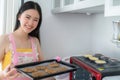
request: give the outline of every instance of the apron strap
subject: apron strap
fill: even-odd
[[[13,59],[14,57],[14,62],[12,58],[12,62],[15,66],[18,62],[17,55],[15,42],[14,40],[14,36],[11,34],[13,33],[9,34],[9,39],[12,45],[11,48],[12,46],[12,52],[11,52]]]
[[[32,46],[32,52],[34,59],[35,63],[37,61],[37,57],[36,59],[37,56],[36,53],[37,55],[35,47],[35,42],[33,38],[31,36],[30,38]]]

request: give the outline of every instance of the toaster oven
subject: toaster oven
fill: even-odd
[[[106,64],[100,65],[97,64],[93,62],[88,59],[87,59],[83,56],[72,56],[74,57],[70,57],[70,63],[75,65],[79,68],[74,72],[71,72],[70,75],[70,80],[101,80],[105,77],[111,76],[120,75],[120,61],[116,61],[113,66],[113,64],[111,64],[108,60]]]

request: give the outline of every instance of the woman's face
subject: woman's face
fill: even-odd
[[[24,32],[29,33],[33,31],[37,26],[39,21],[40,16],[37,10],[33,9],[30,9],[25,11],[19,16],[18,20],[20,21],[20,27]]]

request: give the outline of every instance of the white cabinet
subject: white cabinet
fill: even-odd
[[[53,5],[54,8],[60,8],[61,6],[61,0],[54,0]]]
[[[64,2],[63,1],[64,4],[62,5],[66,6],[69,5],[74,4],[74,0],[63,0]]]
[[[52,12],[55,13],[61,13],[66,11],[66,7],[67,7],[71,8],[69,6],[73,5],[75,1],[76,0],[52,0],[52,7],[53,5]]]
[[[120,0],[105,0],[105,16],[120,16]]]
[[[74,13],[95,13],[104,12],[104,5],[105,1],[103,0],[51,0],[53,1],[52,4],[53,2],[53,7],[52,12],[55,13],[69,12]]]

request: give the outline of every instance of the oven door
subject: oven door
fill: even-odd
[[[96,80],[90,75],[92,74],[83,68],[79,66],[75,63],[73,61],[72,65],[73,64],[77,66],[77,70],[76,71],[72,73],[72,80]]]

